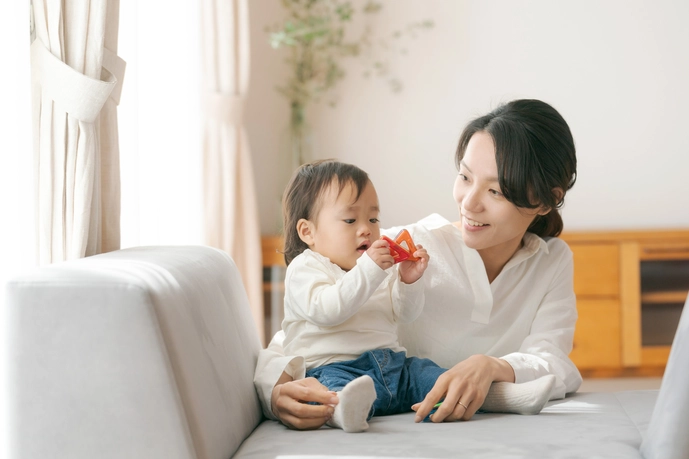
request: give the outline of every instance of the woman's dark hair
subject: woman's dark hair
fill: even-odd
[[[352,184],[356,190],[356,199],[358,199],[362,191],[369,182],[369,178],[366,172],[353,165],[331,160],[320,160],[300,166],[292,177],[283,195],[283,208],[284,258],[288,266],[294,258],[309,247],[301,240],[297,231],[297,224],[300,219],[315,220],[320,209],[320,199],[323,194],[332,183],[337,182],[339,189],[338,196],[347,184]]]
[[[460,137],[455,157],[455,161],[458,168],[471,138],[476,132],[486,132],[492,137],[496,151],[496,159],[500,188],[506,199],[518,207],[534,209],[542,205],[551,210],[545,215],[536,217],[527,230],[542,237],[557,237],[563,229],[563,222],[558,210],[564,204],[564,195],[576,182],[576,155],[574,141],[568,125],[561,115],[550,105],[538,100],[516,100],[501,106],[489,113],[473,120],[465,128]]]

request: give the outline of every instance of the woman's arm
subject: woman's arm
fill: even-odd
[[[500,358],[479,355],[475,355],[456,365],[441,376],[417,411],[419,417],[423,418],[444,395],[448,401],[434,414],[434,420],[468,420],[481,407],[492,382],[504,381],[522,383],[531,381],[552,373],[556,378],[555,385],[550,394],[551,399],[563,398],[566,393],[576,391],[581,383],[580,373],[568,356],[572,348],[574,328],[577,317],[575,296],[573,290],[573,266],[571,252],[566,246],[552,246],[550,253],[551,258],[555,257],[552,268],[554,274],[533,318],[529,333],[516,351]],[[453,405],[459,400],[466,405],[470,402],[466,411]]]
[[[293,379],[302,379],[305,375],[305,366],[303,357],[287,356],[284,355],[283,344],[285,335],[283,331],[278,331],[269,344],[267,348],[260,351],[254,376],[254,384],[258,394],[262,407],[264,415],[270,419],[277,419],[272,410],[271,405],[272,392],[285,373]]]
[[[272,411],[275,417],[288,427],[299,430],[311,430],[320,428],[331,418],[338,400],[336,393],[330,391],[314,378],[309,378],[293,381],[289,374],[283,373],[274,388],[272,394]],[[318,405],[307,404],[315,401]]]
[[[313,378],[304,379],[304,358],[284,356],[282,345],[284,338],[284,332],[280,331],[274,337],[267,348],[260,351],[254,378],[254,383],[260,399],[264,415],[270,419],[279,420],[289,427],[302,430],[318,428],[324,424],[332,414],[333,409],[331,405],[338,403],[337,397]],[[316,402],[322,405],[309,405],[305,402]]]
[[[514,372],[510,364],[499,358],[479,354],[474,355],[459,363],[440,376],[421,404],[415,404],[412,408],[417,413],[414,421],[419,422],[425,418],[439,401],[443,401],[442,405],[434,414],[432,420],[436,422],[463,420],[469,420],[482,405],[493,382],[514,382]]]
[[[559,399],[564,397],[566,393],[575,392],[579,387],[582,381],[579,371],[568,356],[572,349],[575,324],[577,319],[576,299],[573,288],[573,262],[571,250],[562,240],[555,240],[549,246],[551,254],[560,253],[558,263],[553,266],[554,275],[547,291],[541,302],[532,322],[529,335],[524,339],[517,351],[501,358],[510,363],[515,373],[515,382],[520,383],[531,381],[548,374],[556,375],[556,385],[551,392],[550,399]]]
[[[582,381],[579,371],[568,356],[572,348],[575,323],[577,319],[576,300],[572,287],[573,271],[571,262],[556,275],[553,287],[544,298],[532,323],[530,334],[523,341],[518,351],[501,357],[511,365],[515,373],[515,382],[519,383],[531,381],[548,374],[555,374],[556,382],[551,394],[551,399],[563,398],[566,393],[575,392],[579,387]]]

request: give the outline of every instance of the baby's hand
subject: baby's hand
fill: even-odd
[[[373,242],[366,252],[371,259],[382,269],[385,270],[389,268],[394,265],[394,259],[390,253],[389,244],[388,242],[382,239],[380,239]]]
[[[414,283],[422,276],[428,265],[430,258],[426,250],[421,245],[417,245],[417,250],[412,255],[420,259],[416,261],[404,261],[400,263],[399,271],[401,280],[405,283],[410,284]]]

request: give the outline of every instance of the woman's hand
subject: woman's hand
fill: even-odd
[[[457,364],[439,377],[432,390],[428,393],[423,402],[413,405],[412,409],[417,412],[414,422],[419,422],[425,418],[433,408],[435,404],[442,400],[442,404],[430,418],[434,422],[469,420],[483,404],[491,385],[495,381],[503,381],[514,382],[514,371],[507,361],[484,355],[474,355]]]
[[[339,401],[335,393],[330,391],[314,378],[309,378],[293,381],[291,376],[284,372],[273,389],[271,399],[271,408],[275,416],[289,428],[300,430],[311,430],[320,428],[330,419],[334,411],[334,407]],[[306,402],[313,402],[320,403],[320,405],[311,405]]]
[[[416,251],[412,255],[420,259],[416,261],[405,261],[400,264],[399,271],[401,280],[407,284],[411,284],[417,281],[422,275],[426,269],[430,258],[426,250],[419,244]]]

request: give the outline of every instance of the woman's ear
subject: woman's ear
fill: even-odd
[[[559,207],[559,205],[562,201],[564,197],[564,192],[561,187],[556,187],[551,190],[556,199],[557,205],[555,208]],[[551,212],[554,208],[546,206],[541,206],[538,211],[538,215],[544,216]]]
[[[296,227],[299,237],[307,246],[311,247],[314,243],[313,234],[313,226],[312,222],[302,218],[297,223]]]
[[[548,214],[552,209],[552,208],[547,206],[541,205],[538,209],[537,215],[542,216],[544,216]]]

